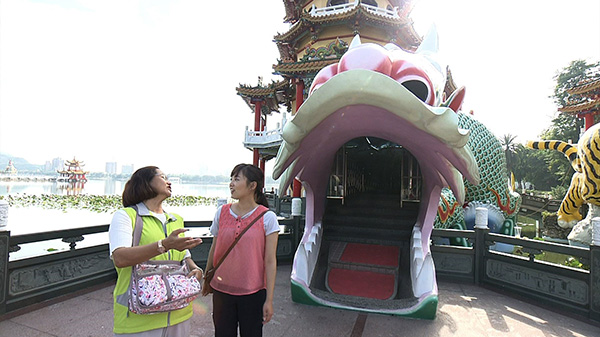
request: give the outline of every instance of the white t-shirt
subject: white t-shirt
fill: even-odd
[[[112,260],[112,254],[115,249],[122,247],[131,247],[133,239],[133,227],[131,219],[127,213],[122,209],[115,211],[109,227],[109,242],[110,256]],[[151,215],[160,220],[163,225],[165,224],[167,219],[165,213],[160,214],[148,211]],[[185,258],[192,256],[187,249],[185,252]],[[146,206],[142,203],[137,205],[140,212],[141,208]]]
[[[268,211],[263,217],[265,233],[266,237],[267,236],[275,232],[279,232],[279,224],[277,219],[277,215],[272,211]],[[222,205],[217,210],[213,221],[211,225],[210,230],[211,234],[216,238],[218,233],[219,228],[219,224],[220,214],[222,210]],[[258,208],[258,206],[240,218],[244,219],[252,215],[254,211]],[[237,219],[239,217],[230,209],[230,213],[233,217]]]

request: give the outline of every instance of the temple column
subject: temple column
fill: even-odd
[[[302,79],[298,78],[296,80],[296,110],[294,115],[297,113],[300,107],[303,103],[303,101],[304,83]],[[292,190],[293,190],[293,197],[301,197],[301,193],[302,185],[300,181],[298,179],[294,178]]]
[[[264,132],[266,128],[267,120],[267,116],[265,113],[264,118],[265,119],[261,118],[261,131]],[[265,160],[264,158],[260,158],[259,164],[259,168],[263,171],[263,175],[265,171]]]
[[[594,114],[592,113],[588,113],[584,115],[585,127],[586,132],[593,124],[594,126]]]
[[[255,104],[255,120],[254,131],[257,132],[261,131],[261,115],[262,101],[256,101]],[[259,150],[256,148],[254,148],[253,153],[253,165],[258,166],[259,164]]]

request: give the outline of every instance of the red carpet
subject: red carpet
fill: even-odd
[[[382,266],[389,266],[396,267],[400,264],[398,262],[399,254],[399,247],[395,246],[372,245],[368,244],[351,243],[347,243],[344,251],[340,259],[341,261]]]
[[[388,299],[394,295],[396,284],[394,274],[387,274],[370,271],[351,270],[333,267],[329,270],[328,279],[328,285],[332,292],[339,294],[370,298],[379,299]],[[342,253],[339,261],[349,263],[367,265],[377,267],[381,266],[398,268],[399,260],[399,247],[354,243],[347,243]]]
[[[330,289],[335,293],[339,294],[379,299],[389,299],[394,293],[395,282],[393,274],[384,274],[365,271],[359,271],[335,268],[329,270],[328,281]]]

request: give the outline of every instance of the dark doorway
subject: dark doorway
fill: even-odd
[[[400,145],[386,140],[374,137],[359,137],[347,142],[338,152],[335,159],[329,184],[328,195],[330,199],[336,198],[344,200],[360,197],[360,195],[375,195],[384,196],[396,200],[399,206],[403,207],[405,202],[419,202],[421,197],[422,178],[418,162],[411,153]]]

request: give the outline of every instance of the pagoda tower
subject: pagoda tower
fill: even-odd
[[[4,170],[4,173],[10,174],[12,175],[17,174],[18,171],[14,165],[12,161],[13,160],[9,160],[8,164]]]
[[[254,130],[246,130],[244,146],[253,151],[253,163],[264,170],[265,162],[276,155],[282,140],[281,135],[286,120],[284,111],[282,121],[276,130],[265,130],[267,116],[274,112],[279,112],[282,105],[287,107],[287,111],[294,115],[302,104],[315,76],[322,68],[339,61],[348,48],[354,36],[359,35],[363,43],[371,42],[381,45],[393,43],[408,51],[414,52],[423,40],[414,29],[412,20],[409,15],[413,7],[412,0],[391,0],[387,1],[363,0],[350,1],[346,0],[283,0],[285,11],[284,21],[290,24],[289,31],[273,36],[281,57],[273,67],[274,74],[282,76],[281,80],[264,85],[260,77],[257,85],[240,85],[236,91],[254,112]],[[448,95],[457,89],[449,75],[445,90]],[[296,180],[293,185],[293,196],[300,196],[301,183]]]
[[[567,105],[558,109],[560,110],[558,111],[573,114],[579,118],[583,118],[585,122],[585,130],[588,130],[594,123],[594,116],[600,114],[600,69],[596,69],[590,76],[588,76],[572,88],[567,90],[567,92],[570,96]]]
[[[88,179],[84,176],[90,171],[83,171],[81,167],[85,165],[83,161],[79,161],[74,158],[70,161],[66,159],[64,170],[58,170],[59,178],[58,176],[57,181],[72,182],[84,182]]]

